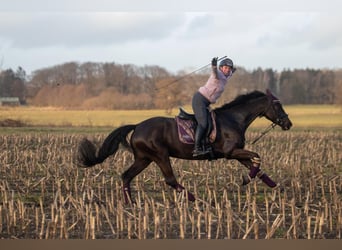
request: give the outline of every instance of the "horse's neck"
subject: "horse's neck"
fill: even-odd
[[[264,113],[268,102],[266,98],[259,98],[258,100],[252,101],[247,104],[243,105],[241,105],[230,112],[232,113],[238,123],[246,130],[255,119]]]

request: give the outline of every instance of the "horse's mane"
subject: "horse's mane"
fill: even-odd
[[[237,96],[234,100],[230,102],[225,104],[222,106],[215,109],[215,111],[218,111],[230,109],[239,105],[246,104],[250,101],[255,99],[258,98],[266,96],[266,94],[262,92],[255,90],[255,91],[245,94]]]

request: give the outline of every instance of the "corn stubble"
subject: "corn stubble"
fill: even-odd
[[[276,189],[269,189],[257,180],[244,187],[240,186],[242,175],[248,171],[235,161],[187,161],[172,159],[174,170],[180,182],[196,196],[196,202],[188,202],[184,194],[178,194],[166,185],[157,166],[153,164],[137,177],[132,183],[133,204],[125,204],[122,196],[120,175],[133,162],[132,154],[120,149],[116,156],[109,158],[102,164],[90,169],[77,168],[74,163],[77,145],[83,136],[75,134],[55,135],[1,135],[0,140],[0,238],[67,239],[77,238],[82,239],[266,239],[284,238],[289,239],[316,239],[327,238],[342,239],[342,188],[341,133],[332,131],[320,132],[279,132],[275,131],[255,145],[246,145],[250,150],[254,150],[260,154],[263,160],[262,168],[280,184]],[[98,141],[104,141],[105,133],[92,136]],[[250,131],[247,139],[254,139],[258,134]]]

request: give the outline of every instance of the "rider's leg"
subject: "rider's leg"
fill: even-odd
[[[209,151],[204,148],[203,145],[203,139],[206,135],[206,131],[208,123],[208,106],[210,105],[209,101],[198,92],[194,95],[192,102],[192,107],[198,124],[196,129],[195,136],[195,147],[193,153],[193,157],[197,156],[202,155],[209,153]]]
[[[207,133],[205,133],[206,131],[202,126],[198,124],[197,129],[196,127],[195,140],[195,145],[193,153],[194,158],[195,157],[201,155],[203,155],[209,153],[208,149],[207,151],[203,144],[203,136]]]

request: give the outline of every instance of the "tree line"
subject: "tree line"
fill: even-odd
[[[19,97],[21,104],[40,106],[51,106],[81,109],[151,109],[155,108],[170,109],[179,106],[190,104],[193,93],[205,83],[210,73],[210,67],[198,73],[189,75],[184,71],[172,74],[162,67],[154,65],[137,66],[132,64],[102,63],[95,63],[91,62],[83,63],[70,62],[37,70],[27,77],[25,70],[20,67],[15,71],[10,69],[0,71],[0,97]],[[220,99],[218,105],[228,102],[238,95],[255,90],[265,91],[268,87],[279,97],[284,104],[342,104],[342,69],[303,69],[285,70],[278,72],[271,69],[263,69],[259,68],[249,71],[239,66],[234,75],[230,80],[226,90]]]

